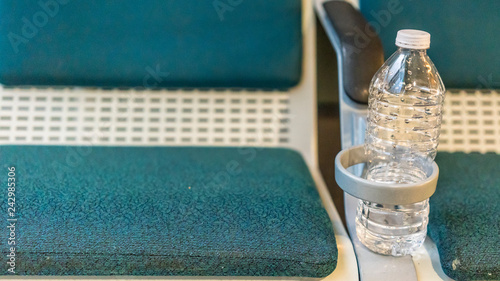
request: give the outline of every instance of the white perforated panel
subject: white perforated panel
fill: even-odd
[[[481,153],[492,152],[500,153],[500,92],[494,91],[480,91],[473,90],[469,91],[461,90],[450,90],[446,94],[443,119],[439,150],[446,151],[481,152]]]
[[[18,89],[2,88],[0,92],[0,143],[51,144],[133,145],[254,145],[275,146],[289,142],[289,94],[284,92],[214,91],[154,91],[83,89]]]

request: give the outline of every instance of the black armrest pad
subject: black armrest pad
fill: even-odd
[[[362,103],[368,103],[369,85],[372,77],[384,62],[384,57],[382,43],[378,36],[371,26],[367,23],[362,14],[349,3],[342,1],[329,1],[324,4],[324,8],[332,25],[338,36],[341,45],[342,59],[343,81],[344,89],[349,97],[355,101]]]

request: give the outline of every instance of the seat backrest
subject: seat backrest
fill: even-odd
[[[499,29],[500,21],[500,1],[496,0],[473,1],[467,0],[421,0],[417,1],[399,0],[359,0],[360,11],[378,32],[383,44],[386,57],[390,56],[396,49],[395,42],[397,30],[408,28],[425,30],[431,33],[431,46],[429,54],[439,71],[447,88],[480,88],[485,89],[500,88],[500,57],[498,53],[500,46],[498,39],[500,35]]]
[[[167,0],[143,0],[139,2],[132,0],[7,0],[0,2],[0,79],[0,83],[7,85],[52,85],[120,87],[233,88],[289,88],[299,84],[302,67],[301,0],[252,1],[232,0],[219,0],[198,2]]]
[[[287,147],[299,150],[310,164],[316,165],[316,126],[315,27],[312,6],[308,0],[286,1],[209,1],[202,14],[197,7],[202,4],[184,3],[188,10],[200,12],[201,22],[183,10],[179,11],[183,16],[175,17],[175,24],[185,24],[191,33],[182,32],[183,28],[176,29],[137,23],[139,14],[145,19],[154,9],[141,7],[153,3],[162,7],[180,10],[180,1],[142,1],[140,5],[135,1],[104,1],[117,8],[118,2],[126,7],[113,11],[107,6],[102,9],[125,18],[126,25],[100,12],[101,19],[93,19],[88,12],[83,12],[89,20],[104,24],[103,33],[112,34],[116,24],[119,36],[129,36],[127,29],[137,36],[128,38],[132,45],[121,48],[125,39],[99,37],[99,44],[85,42],[85,53],[70,52],[66,42],[56,40],[58,31],[65,28],[64,21],[80,24],[63,12],[74,4],[86,9],[93,9],[87,2],[102,5],[103,1],[69,1],[57,0],[59,13],[49,18],[45,26],[38,27],[38,34],[19,46],[19,56],[0,61],[0,75],[3,83],[15,85],[0,87],[0,144],[84,145],[223,146],[262,146]],[[16,10],[16,16],[1,23],[3,33],[11,29],[22,33],[22,9],[26,8],[30,16],[46,9],[29,7],[27,3],[38,5],[36,1],[8,1],[2,2],[0,12],[10,9]],[[91,23],[88,28],[83,23],[76,27],[67,27],[62,36],[76,41],[81,37],[70,30],[99,35],[98,23]],[[12,52],[12,47],[6,39],[8,33],[1,39],[0,47]],[[99,56],[101,48],[111,60],[102,62],[91,55]],[[47,84],[60,86],[40,88],[20,85]],[[133,52],[129,55],[112,53],[117,48]],[[62,48],[65,52],[55,52],[49,48],[55,39],[55,48]],[[163,50],[161,43],[168,43],[172,53]],[[162,63],[176,63],[174,68],[164,68]],[[129,14],[122,10],[134,11],[134,7],[142,12]],[[12,23],[21,30],[4,27]],[[36,62],[23,58],[22,52]],[[160,25],[166,23],[156,15]],[[75,84],[93,87],[71,87]],[[163,29],[169,31],[171,35],[164,35]],[[207,61],[199,62],[200,55]],[[134,88],[116,88],[124,85]],[[190,87],[181,90],[175,86]],[[57,25],[49,28],[53,20]],[[74,71],[59,71],[68,68]],[[147,28],[157,30],[150,33]],[[150,85],[144,85],[145,78]]]

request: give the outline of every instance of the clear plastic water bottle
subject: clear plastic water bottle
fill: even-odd
[[[430,45],[430,34],[424,31],[412,30],[400,30],[397,35],[396,44],[399,48],[385,63],[374,76],[370,84],[369,112],[365,142],[365,148],[369,161],[365,170],[365,179],[389,184],[400,183],[413,183],[426,179],[426,173],[436,155],[441,124],[445,88],[439,74],[426,52]],[[386,255],[401,256],[410,254],[422,245],[426,236],[428,220],[429,206],[428,200],[412,204],[402,205],[381,204],[360,200],[357,211],[356,222],[357,235],[361,242],[372,251]]]

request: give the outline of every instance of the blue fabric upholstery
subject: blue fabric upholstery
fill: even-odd
[[[499,222],[500,208],[500,155],[494,154],[484,154],[445,153],[439,152],[436,161],[441,169],[436,193],[430,199],[430,211],[429,234],[437,245],[443,270],[450,277],[456,280],[500,280],[500,226]]]
[[[383,42],[386,58],[396,50],[395,41],[397,31],[404,28],[421,29],[431,33],[431,46],[429,54],[439,71],[447,88],[500,88],[500,57],[498,53],[499,47],[500,1],[494,0],[473,1],[469,0],[421,0],[417,1],[403,0],[360,0],[360,9],[369,22],[373,23]],[[365,33],[368,39],[371,32]]]
[[[167,275],[202,276],[294,276],[325,277],[335,269],[337,261],[337,249],[331,222],[324,208],[306,164],[299,154],[289,149],[182,147],[69,147],[47,146],[0,146],[1,186],[7,188],[7,167],[16,166],[16,196],[16,262],[17,274],[26,275]],[[9,246],[3,242],[2,256],[8,255]],[[8,237],[10,231],[2,226],[1,237]],[[1,214],[7,214],[7,204],[0,204]],[[2,192],[2,201],[6,202],[6,192]],[[5,269],[1,274],[8,274]]]
[[[122,87],[255,88],[287,88],[296,85],[300,81],[302,57],[301,0],[254,0],[250,1],[232,0],[195,1],[155,0],[49,0],[0,0],[0,83],[11,85],[78,85],[89,86]]]

